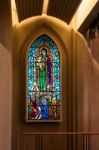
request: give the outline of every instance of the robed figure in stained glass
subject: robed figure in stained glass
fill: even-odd
[[[50,58],[47,53],[47,49],[43,48],[40,50],[40,53],[38,59],[35,60],[37,60],[36,67],[36,83],[38,83],[39,91],[47,91],[50,86],[51,89],[52,83],[52,63]]]

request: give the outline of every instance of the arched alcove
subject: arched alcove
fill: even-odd
[[[17,25],[14,29],[14,37],[13,60],[13,115],[13,144],[16,150],[18,145],[20,149],[28,149],[28,146],[32,150],[32,149],[37,150],[38,145],[45,150],[49,150],[51,149],[56,150],[61,150],[61,144],[64,150],[72,145],[73,140],[70,140],[71,144],[68,146],[68,137],[63,138],[66,131],[82,131],[83,127],[83,94],[82,89],[83,85],[82,80],[82,72],[83,64],[82,66],[83,50],[85,47],[84,42],[81,36],[73,30],[62,21],[53,17],[47,16],[37,16],[39,17],[34,17],[26,20]],[[60,67],[61,71],[60,72],[61,82],[60,86],[61,92],[61,105],[62,121],[61,119],[54,121],[49,121],[45,122],[37,121],[33,120],[28,122],[25,121],[26,103],[26,95],[27,87],[26,83],[27,77],[27,54],[31,48],[31,45],[42,35],[47,35],[56,45],[59,51],[60,55]],[[53,133],[58,133],[56,134],[53,137]],[[46,132],[46,136],[42,135]]]
[[[54,23],[47,22],[46,17],[45,17],[41,19],[41,16],[39,21],[37,18],[37,23],[34,18],[32,22],[31,23],[31,18],[29,23],[25,22],[20,23],[19,25],[15,27],[15,36],[14,34],[15,40],[15,44],[13,55],[13,63],[15,72],[14,73],[14,80],[13,84],[16,85],[13,92],[14,96],[14,104],[13,108],[14,113],[13,118],[13,132],[15,139],[13,139],[13,145],[17,147],[17,143],[18,143],[22,142],[21,144],[22,146],[25,144],[29,143],[35,146],[34,147],[32,146],[30,147],[35,149],[40,143],[35,137],[39,138],[39,136],[28,136],[24,136],[22,137],[23,132],[51,132],[59,132],[67,130],[68,122],[69,117],[67,117],[68,101],[67,103],[68,97],[68,87],[67,89],[68,81],[68,59],[69,59],[66,45],[58,32],[59,31],[55,29],[57,25],[54,19],[52,22]],[[43,36],[47,38],[47,40],[45,43],[45,47],[46,49],[50,49],[49,52],[52,51],[53,57],[54,61],[55,57],[57,51],[59,54],[60,62],[57,67],[58,67],[58,74],[61,78],[59,82],[57,78],[56,83],[60,84],[58,88],[60,88],[61,92],[60,91],[61,97],[60,95],[56,93],[57,96],[60,101],[58,108],[60,107],[60,113],[58,118],[47,120],[48,121],[44,120],[41,122],[41,120],[27,120],[28,122],[25,121],[26,113],[26,108],[25,110],[26,105],[27,89],[27,83],[26,85],[27,79],[27,75],[26,73],[28,68],[27,63],[27,57],[28,53],[32,46],[36,41],[38,39],[42,37]],[[50,140],[52,139],[56,141],[55,144],[58,140],[59,149],[60,148],[62,143],[64,143],[64,149],[65,147],[67,142],[62,135],[58,137],[56,135],[55,138],[51,135],[51,136],[46,135],[46,137],[41,137],[47,140],[46,141],[45,147],[50,144]],[[56,63],[53,61],[53,66]],[[52,46],[53,44],[54,48],[53,50]],[[15,116],[19,116],[16,119]],[[19,135],[18,137],[16,136],[15,138],[15,135]],[[23,143],[23,137],[25,141]],[[37,140],[37,143],[34,142]],[[29,141],[27,139],[28,137]],[[56,145],[53,146],[56,147]]]
[[[57,72],[57,68],[58,70],[57,75],[59,75],[59,81],[58,78],[55,82],[55,84],[59,84],[59,92],[57,93],[56,94],[58,98],[60,104],[58,104],[60,108],[60,114],[59,118],[47,120],[49,122],[61,122],[62,120],[62,112],[67,110],[67,106],[63,104],[64,103],[66,103],[66,100],[63,100],[65,98],[63,98],[64,96],[67,100],[66,95],[67,92],[62,90],[63,86],[66,90],[67,88],[67,80],[66,80],[68,72],[68,64],[67,66],[68,60],[66,48],[64,44],[59,36],[56,32],[47,25],[41,24],[41,27],[39,24],[39,30],[37,26],[34,32],[33,30],[30,35],[27,38],[26,36],[25,42],[21,45],[23,45],[22,48],[19,53],[19,58],[20,70],[19,68],[20,74],[20,78],[19,76],[21,82],[20,87],[20,93],[24,93],[22,94],[24,95],[20,94],[20,99],[24,99],[22,101],[22,105],[20,106],[24,107],[27,98],[28,92],[28,71],[28,63],[30,62],[27,62],[29,57],[29,52],[30,54],[32,50],[32,55],[37,55],[37,54],[36,49],[40,54],[40,48],[41,50],[44,46],[45,49],[50,49],[48,50],[50,54],[48,55],[53,55],[53,60],[50,61],[53,61],[53,71],[55,68]],[[21,119],[24,118],[25,118],[27,122],[39,122],[41,121],[36,119],[30,120],[26,119],[27,116],[24,115],[27,114],[24,109],[24,112]],[[59,61],[56,69],[55,64],[55,59],[59,59],[56,61]],[[39,46],[37,47],[39,48],[36,47],[34,51],[36,54],[33,54],[33,47],[35,47],[35,44]],[[56,58],[55,54],[58,54],[58,57]],[[59,60],[64,60],[65,64],[61,61]],[[54,90],[57,88],[55,85]],[[41,41],[42,39],[43,37],[43,42]],[[46,120],[44,120],[42,121],[46,122]],[[64,122],[64,118],[63,116],[63,120]],[[49,91],[52,92],[52,91],[53,90]],[[34,84],[33,81],[32,83]],[[26,110],[27,112],[27,107]],[[66,121],[65,123],[67,124]],[[38,40],[38,44],[37,43]],[[63,103],[61,102],[63,101]],[[33,33],[35,34],[32,34]],[[35,35],[37,36],[34,36]],[[55,78],[55,75],[54,76]],[[55,92],[54,93],[55,95]]]

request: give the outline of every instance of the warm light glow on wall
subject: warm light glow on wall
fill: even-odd
[[[18,14],[17,12],[15,0],[11,0],[11,5],[12,17],[12,22],[13,26],[18,23],[19,23]]]
[[[91,11],[98,1],[99,0],[82,0],[82,1],[74,16],[71,21],[70,24],[74,29],[78,30],[79,28],[86,18]]]
[[[47,11],[49,0],[44,0],[43,7],[42,14],[47,14]]]

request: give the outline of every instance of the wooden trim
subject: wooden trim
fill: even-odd
[[[25,135],[99,135],[99,132],[23,132],[20,134]]]

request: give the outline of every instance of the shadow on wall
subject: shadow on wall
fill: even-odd
[[[11,92],[12,78],[11,61],[11,55],[9,51],[0,43],[0,150],[11,150],[11,94],[12,96]]]
[[[84,64],[84,99],[85,104],[87,100],[88,101],[87,105],[88,117],[87,115],[88,121],[88,130],[92,132],[99,132],[99,50],[98,52],[99,44],[99,38],[97,35],[97,37],[90,39],[87,38],[88,46],[91,48],[86,50],[88,51],[85,51]],[[95,136],[91,136],[91,139],[90,139],[92,150],[97,150],[99,149],[99,145],[98,140],[99,137]],[[85,109],[86,109],[86,104],[85,107],[84,105]],[[85,115],[86,117],[86,114]]]

